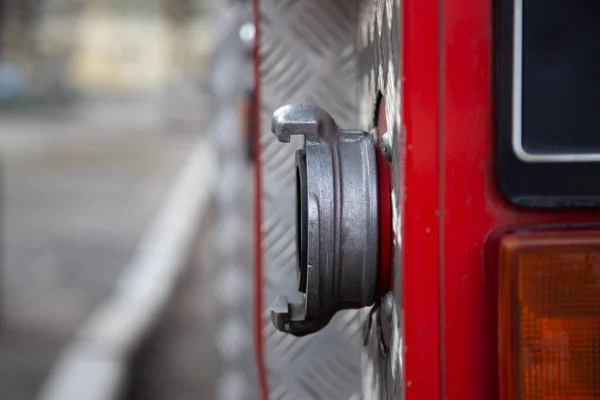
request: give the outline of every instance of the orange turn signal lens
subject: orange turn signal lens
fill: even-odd
[[[529,231],[513,233],[500,239],[500,275],[499,334],[500,380],[502,399],[528,400],[532,399],[573,400],[600,399],[600,231],[560,231]]]

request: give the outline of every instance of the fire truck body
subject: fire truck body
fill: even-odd
[[[357,63],[358,102],[341,103],[356,110],[336,110],[335,94],[323,94],[323,87],[299,89],[291,95],[264,98],[275,93],[265,51],[257,51],[259,84],[263,109],[257,192],[268,195],[259,202],[259,277],[269,273],[273,260],[262,256],[269,233],[264,224],[277,213],[277,198],[269,186],[269,158],[278,160],[269,128],[274,107],[298,100],[316,102],[351,127],[366,131],[383,130],[392,136],[390,204],[393,256],[390,292],[361,314],[366,334],[362,368],[364,398],[449,399],[482,399],[597,398],[600,394],[600,274],[596,257],[600,244],[596,207],[600,204],[600,188],[595,173],[600,167],[594,153],[600,142],[594,130],[600,103],[594,95],[600,73],[593,33],[598,33],[598,7],[585,0],[562,4],[556,1],[376,0],[354,3],[329,1],[287,5],[300,9],[308,4],[337,21],[340,13],[356,23]],[[265,0],[255,14],[262,31],[257,50],[265,49],[274,20],[265,21]],[[260,304],[259,354],[272,352],[267,340],[262,348],[267,323],[261,317],[270,304]],[[262,376],[277,374],[269,369],[269,361],[259,355]],[[340,82],[343,69],[319,82]],[[295,191],[292,181],[278,184],[281,192]],[[329,327],[328,333],[343,336],[344,330]],[[273,381],[263,380],[265,397]],[[307,62],[298,58],[288,68]],[[346,115],[355,111],[358,121]],[[291,223],[282,216],[281,225]]]

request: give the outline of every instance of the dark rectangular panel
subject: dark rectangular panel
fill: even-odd
[[[525,152],[535,154],[600,154],[600,0],[522,0],[522,142]]]
[[[504,196],[514,204],[527,207],[600,207],[600,0],[494,0],[494,62],[495,120],[497,135],[497,183]]]

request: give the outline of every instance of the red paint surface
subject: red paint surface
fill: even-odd
[[[261,105],[260,53],[260,0],[253,0],[253,13],[255,29],[255,40],[253,48],[253,69],[255,86],[254,95],[254,101],[257,106],[254,109],[255,114],[253,119],[254,125],[252,132],[255,146],[253,146],[254,152],[253,156],[255,171],[255,194],[254,198],[255,234],[254,238],[255,242],[254,300],[254,338],[258,379],[260,394],[262,400],[268,400],[268,386],[266,373],[263,334],[262,330],[263,326],[262,313],[263,315],[263,299],[262,295],[263,271],[262,246],[262,234],[261,230],[262,222],[262,167],[260,158],[260,134],[261,130],[260,119]]]
[[[379,280],[378,294],[383,295],[393,289],[390,285],[392,281],[392,265],[393,255],[392,236],[391,189],[391,185],[390,164],[383,156],[379,150],[377,157],[378,179],[379,205]]]
[[[492,20],[490,0],[404,0],[402,7],[402,119],[407,134],[404,149],[402,231],[403,245],[401,287],[403,309],[405,393],[407,399],[498,400],[498,276],[493,242],[485,254],[486,238],[495,230],[506,226],[569,222],[600,221],[592,210],[532,211],[511,206],[500,196],[495,185],[492,85]],[[268,392],[263,352],[262,329],[262,261],[260,227],[262,214],[260,195],[262,189],[260,162],[256,162],[256,254],[255,289],[257,362],[263,400]],[[259,39],[258,0],[254,0],[257,35]],[[258,62],[255,62],[255,78],[259,86]],[[254,158],[259,161],[258,147]]]
[[[402,275],[400,281],[403,308],[405,393],[407,400],[436,399],[440,397],[440,326],[439,267],[440,257],[438,212],[440,200],[438,146],[439,115],[438,54],[438,0],[404,0],[403,5],[400,31],[402,35],[401,63],[402,89],[402,119],[405,127],[406,139],[404,151],[405,161],[403,177],[404,185],[402,219]]]
[[[378,181],[379,205],[379,282],[378,293],[382,296],[389,291],[393,289],[393,273],[392,262],[394,258],[394,253],[392,225],[391,198],[391,188],[393,184],[392,179],[390,162],[384,158],[382,153],[378,148],[377,155]],[[385,113],[385,99],[382,98],[378,105],[377,120],[377,125],[380,141],[382,134],[388,131],[387,123]]]
[[[492,79],[492,5],[490,0],[443,0],[441,16],[441,68],[443,75],[441,90],[441,122],[440,160],[443,172],[440,184],[443,204],[440,210],[441,243],[443,278],[442,294],[443,364],[444,399],[453,400],[473,399],[482,400],[499,399],[498,370],[498,270],[492,263],[495,250],[488,247],[489,262],[485,262],[484,249],[487,237],[496,229],[504,226],[586,221],[599,221],[593,210],[535,211],[517,208],[509,204],[500,196],[495,184]],[[413,191],[407,184],[408,199]],[[428,184],[435,184],[432,178]]]

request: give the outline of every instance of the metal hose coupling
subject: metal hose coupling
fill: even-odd
[[[296,152],[297,206],[297,221],[298,289],[302,296],[302,302],[292,303],[284,296],[278,297],[271,310],[272,322],[278,330],[297,336],[302,336],[316,332],[324,328],[338,310],[353,309],[373,305],[378,293],[378,258],[379,236],[378,223],[379,211],[376,139],[369,133],[359,130],[340,129],[332,117],[325,110],[309,104],[284,105],[274,113],[272,120],[272,131],[280,142],[290,143],[290,135],[305,135],[305,147]]]

